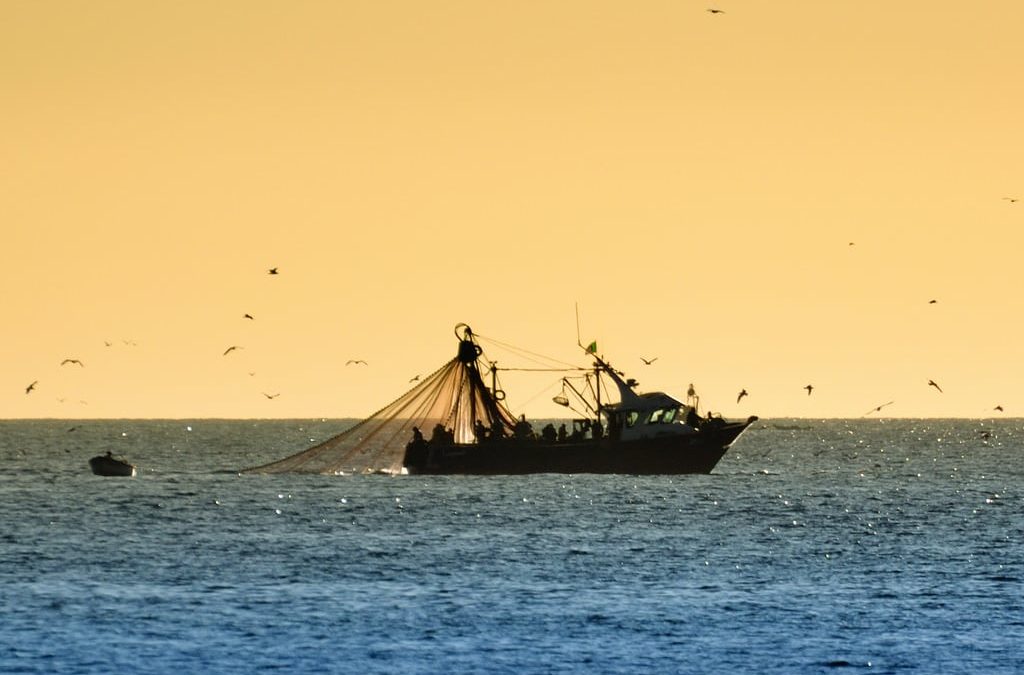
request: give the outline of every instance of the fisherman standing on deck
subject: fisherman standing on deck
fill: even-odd
[[[552,423],[549,423],[543,427],[541,433],[542,438],[547,442],[552,443],[556,441],[557,437],[557,431]]]
[[[429,450],[428,445],[418,427],[414,426],[412,430],[413,439],[406,445],[405,457],[404,461],[405,465],[420,468],[428,462],[429,458]]]
[[[486,441],[487,435],[487,430],[485,426],[482,421],[478,419],[474,423],[474,432],[478,444]]]
[[[532,426],[525,420],[525,414],[521,414],[519,421],[515,424],[514,431],[515,438],[522,440],[531,438],[533,434]]]

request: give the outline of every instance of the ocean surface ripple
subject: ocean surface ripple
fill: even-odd
[[[477,477],[238,475],[237,470],[287,455],[348,426],[343,420],[229,421],[0,421],[0,607],[0,671],[7,673],[331,672],[360,673],[722,673],[749,672],[805,673],[1024,672],[1024,512],[1024,420],[865,420],[776,420],[757,423],[710,475],[657,477],[570,475]],[[109,449],[140,466],[135,479],[100,478],[90,474],[86,460]]]

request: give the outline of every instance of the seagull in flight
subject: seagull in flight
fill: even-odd
[[[111,347],[113,343],[105,340],[103,344],[107,347]]]
[[[807,389],[807,393],[809,397],[814,389],[813,385],[809,384],[802,388]]]
[[[890,405],[894,403],[894,401],[889,401],[878,406],[864,413],[864,416],[868,415],[874,412],[879,412],[885,407]]]
[[[1003,197],[1003,199],[1008,201],[1011,203],[1015,203],[1020,200],[1018,199],[1020,198],[1008,197]]]
[[[415,382],[420,380],[420,376],[418,373],[417,375],[410,379],[409,381],[410,383]]]
[[[278,269],[277,267],[273,267],[268,270],[268,274],[271,275],[278,275]]]
[[[745,388],[743,388],[739,393],[737,397],[736,402],[739,403],[742,398],[749,395]]]
[[[263,392],[262,392],[264,396],[268,399],[273,399],[281,395],[279,394],[281,393],[270,394]]]
[[[943,391],[939,385],[934,381],[933,380],[929,380],[927,385],[934,387],[941,393],[943,392]]]
[[[227,355],[231,352],[237,349],[242,349],[242,347],[240,346],[232,345],[225,350],[222,355],[226,356]]]
[[[937,300],[935,299],[931,299],[930,301],[929,299],[929,304],[937,304]]]
[[[39,380],[35,380],[37,381],[34,381],[25,388],[25,392],[26,394],[30,394],[35,388]]]
[[[368,364],[365,360],[359,359],[350,359],[346,362],[346,366],[354,364],[368,365]]]
[[[708,8],[706,11],[712,14],[721,14],[725,13],[725,11],[720,9],[714,8]]]
[[[993,410],[996,411],[1003,412],[1004,408],[1000,405],[996,405]]]
[[[254,318],[251,314],[247,313],[246,312],[243,316],[243,318],[251,320],[254,320]]]
[[[638,357],[642,360],[645,365],[650,365],[655,361],[659,358],[658,357],[654,357],[650,359],[649,360],[643,357]]]
[[[80,360],[76,359],[66,358],[61,362],[61,366],[69,364],[76,364],[81,367],[84,367],[84,364]]]

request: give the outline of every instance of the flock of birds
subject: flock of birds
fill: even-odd
[[[75,358],[65,358],[60,363],[61,366],[74,365],[84,368],[85,364],[82,360]],[[38,379],[32,382],[25,387],[25,395],[32,394],[40,383]],[[223,351],[222,356],[226,356],[233,352],[245,348],[240,345],[231,345]],[[278,398],[280,393],[271,394],[266,392],[261,392],[263,396],[270,400]],[[272,267],[267,270],[267,274],[275,276],[279,274],[279,267]],[[132,347],[138,346],[134,340],[124,339],[122,341],[124,345]],[[254,321],[255,317],[251,314],[247,312],[242,315],[243,319]],[[114,343],[109,341],[104,341],[105,347],[112,347]],[[65,398],[58,398],[58,402],[64,402]],[[249,376],[254,376],[255,372],[249,372]],[[84,400],[79,403],[88,403]]]
[[[65,358],[60,362],[60,366],[76,365],[84,369],[85,365],[82,360],[75,358]],[[35,380],[27,385],[24,390],[26,395],[30,394],[36,390],[39,380]],[[121,342],[128,346],[138,346],[135,341],[126,339]],[[113,346],[113,343],[109,341],[104,341],[104,344],[107,348]],[[62,403],[67,399],[60,396],[57,400]],[[86,400],[80,400],[79,403],[86,404]]]
[[[60,362],[60,366],[75,365],[83,369],[85,365],[79,358],[65,358]],[[868,410],[861,416],[866,416],[880,411],[884,408],[895,403],[895,401],[887,401]],[[369,366],[368,362],[363,359],[350,359],[346,361],[346,366]],[[39,384],[39,380],[34,380],[24,388],[25,395],[33,394]],[[230,345],[223,351],[222,356],[227,356],[233,352],[245,348],[240,345]],[[743,387],[736,397],[737,405],[744,398],[751,394]],[[943,393],[941,386],[930,378],[926,385],[936,389],[938,393]],[[659,357],[648,358],[640,356],[644,365],[651,366]],[[261,392],[266,399],[273,400],[280,396],[280,392],[272,394],[265,392]],[[801,388],[807,391],[807,395],[811,396],[815,388],[813,384],[808,384]],[[267,270],[267,274],[273,276],[279,275],[279,267],[272,267]],[[1018,203],[1019,198],[1007,196],[1002,199],[1012,204]],[[121,341],[126,345],[134,347],[138,344],[133,340],[125,339]],[[254,321],[255,317],[246,311],[241,317],[247,320]],[[724,10],[709,8],[708,12],[714,14],[724,14]],[[1003,405],[996,405],[992,410],[996,412],[1004,412]],[[410,378],[409,383],[420,381],[420,374]],[[692,383],[687,395],[694,396],[694,391]],[[927,304],[934,305],[939,301],[935,299],[930,299]],[[104,340],[105,347],[111,347],[114,343]],[[850,241],[847,245],[854,246],[855,242]],[[250,377],[255,375],[254,371],[249,373]],[[63,403],[63,398],[57,399]],[[80,401],[83,405],[87,401]]]
[[[884,408],[895,403],[895,401],[887,401],[868,410],[861,416],[866,416],[880,411]],[[736,400],[737,405],[744,398],[749,396],[749,392],[743,387],[738,394]],[[939,393],[943,393],[941,386],[933,380],[929,379],[926,385],[935,388]],[[1013,205],[1019,201],[1019,197],[1013,197],[1008,196],[1001,198]],[[651,365],[658,357],[651,358],[640,357],[641,361],[646,365]],[[815,388],[813,384],[808,384],[803,387],[807,392],[809,397]],[[710,8],[706,10],[713,14],[724,14],[724,10]],[[1004,412],[1003,406],[999,404],[992,409],[995,412]],[[691,383],[687,396],[693,397],[695,393]],[[928,301],[928,305],[933,305],[938,304],[938,300],[933,298]],[[855,246],[855,242],[850,241],[847,246]]]
[[[880,412],[884,408],[896,402],[894,401],[889,401],[872,408],[861,416],[866,416],[876,412]],[[744,398],[749,396],[749,392],[743,387],[738,394],[736,400],[737,405]],[[936,389],[939,393],[943,393],[942,387],[932,379],[928,379],[927,385]],[[813,384],[808,384],[801,388],[807,391],[807,395],[810,396],[815,388]],[[992,410],[998,412],[1004,412],[1003,405],[996,405]],[[645,365],[650,365],[656,358],[650,360],[640,357]],[[688,396],[694,396],[695,391],[691,383],[688,392]]]
[[[244,347],[240,345],[230,345],[222,352],[222,356],[227,356],[235,351],[244,349]],[[280,392],[274,393],[260,392],[268,400],[273,400],[277,398],[281,395]],[[267,270],[267,274],[273,276],[279,275],[279,267],[272,267]],[[255,321],[255,317],[251,313],[245,312],[242,316],[243,319],[251,321]],[[250,377],[255,376],[255,372],[247,372]]]
[[[867,416],[880,411],[884,408],[896,402],[891,400],[873,407],[861,416]],[[939,393],[944,393],[940,385],[932,379],[927,380],[927,386],[932,387]],[[746,389],[742,388],[736,398],[736,403],[739,404],[741,400],[750,395]],[[659,357],[648,358],[641,356],[640,359],[644,365],[651,366]],[[807,384],[801,388],[805,390],[810,397],[816,386],[812,384]],[[690,384],[688,389],[687,396],[692,398],[695,394],[694,384]],[[1000,404],[991,409],[994,412],[1004,412],[1004,407]],[[938,303],[937,299],[932,299],[927,302],[933,305]],[[1016,198],[1005,197],[1012,202],[1017,202]],[[852,241],[849,245],[854,245]]]
[[[82,360],[75,358],[65,358],[60,362],[60,366],[76,365],[84,369],[85,365]],[[237,351],[244,349],[243,345],[231,344],[220,354],[225,357]],[[26,386],[24,391],[26,395],[32,394],[41,382],[37,379]],[[363,359],[349,359],[345,365],[369,366],[368,362]],[[266,399],[273,400],[281,396],[280,392],[274,393],[261,392]],[[279,267],[272,267],[267,270],[267,275],[279,276]],[[246,320],[255,321],[255,316],[247,312],[241,316]],[[121,340],[127,346],[137,346],[135,340]],[[412,383],[419,381],[421,376],[417,374],[408,381]],[[104,341],[105,347],[110,347],[115,343]],[[255,376],[256,372],[248,372],[248,376]],[[58,398],[59,402],[64,402],[65,398]],[[87,401],[80,401],[83,405]]]

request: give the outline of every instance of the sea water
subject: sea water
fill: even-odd
[[[347,427],[347,421],[0,421],[0,673],[209,673],[268,672],[423,673],[829,673],[1024,672],[1024,421],[898,420],[760,421],[746,433],[709,476],[570,475],[479,477],[239,475],[237,470],[290,454]],[[86,460],[109,449],[139,465],[136,479],[92,476]]]

